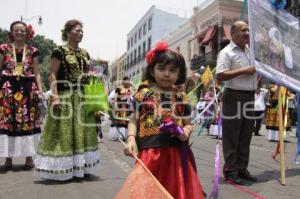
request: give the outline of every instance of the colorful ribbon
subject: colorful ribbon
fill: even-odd
[[[218,119],[218,136],[216,148],[216,151],[214,165],[214,182],[212,192],[210,194],[209,199],[214,198],[212,199],[217,199],[218,197],[218,193],[219,177],[220,159],[220,146],[219,142],[221,130],[221,117],[219,114]]]

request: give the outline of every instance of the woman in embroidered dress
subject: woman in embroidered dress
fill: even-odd
[[[129,119],[129,117],[132,111],[130,110],[130,106],[132,98],[132,87],[128,77],[124,77],[123,80],[122,84],[117,88],[116,89],[114,93],[113,108],[115,119],[112,121],[108,136],[108,139],[114,141],[119,140],[119,138],[124,139],[127,137],[127,127]]]
[[[267,140],[272,141],[279,141],[279,116],[278,95],[279,89],[278,85],[274,84],[272,84],[269,89],[269,102],[270,106],[267,108],[266,123],[266,130],[267,128],[266,136]],[[287,104],[286,102],[283,108],[283,112],[286,117],[282,117],[287,119],[284,121],[284,125],[286,128],[287,133],[289,133],[291,127],[290,118],[287,108]],[[294,99],[295,95],[290,92],[287,89],[285,96],[281,96],[289,100]]]
[[[76,177],[82,177],[87,174],[94,174],[99,164],[100,157],[98,151],[97,138],[94,114],[87,114],[84,107],[84,98],[82,94],[82,88],[86,81],[85,74],[89,69],[88,63],[90,58],[87,51],[79,47],[79,43],[81,42],[83,35],[82,23],[77,20],[68,20],[62,31],[62,39],[68,44],[60,46],[54,50],[52,54],[50,79],[51,83],[51,91],[52,93],[44,127],[38,149],[35,161],[36,173],[41,178],[57,180],[67,180]]]
[[[177,52],[170,50],[166,42],[161,42],[156,45],[156,48],[148,52],[147,57],[146,80],[140,86],[136,94],[134,95],[136,111],[128,124],[128,134],[127,143],[123,152],[129,156],[136,154],[158,180],[173,197],[177,199],[204,199],[204,193],[197,175],[195,160],[188,143],[190,135],[193,131],[190,121],[191,110],[187,96],[184,92],[178,91],[177,86],[185,82],[186,76],[186,71],[185,62],[183,56]]]
[[[32,156],[35,155],[36,147],[39,139],[40,131],[40,124],[38,108],[38,102],[44,98],[42,90],[41,79],[38,66],[38,50],[32,46],[26,45],[26,41],[32,38],[34,33],[31,26],[27,26],[24,22],[16,21],[11,24],[9,37],[12,43],[0,45],[0,69],[1,73],[0,82],[0,157],[6,157],[4,168],[5,171],[12,169],[12,157],[26,157],[25,165],[25,169],[31,169],[33,166]]]

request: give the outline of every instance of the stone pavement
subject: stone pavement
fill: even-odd
[[[41,180],[34,177],[32,171],[25,171],[21,169],[25,159],[19,158],[15,160],[14,170],[7,173],[0,173],[0,199],[65,199],[69,198],[76,199],[111,199],[119,189],[130,171],[134,163],[133,159],[123,155],[123,147],[121,143],[107,140],[108,127],[104,127],[104,142],[99,144],[102,161],[101,166],[96,176],[79,180],[78,179],[65,182],[60,182]],[[296,149],[296,141],[294,129],[286,147],[286,186],[280,185],[280,170],[279,155],[275,161],[270,157],[275,148],[278,143],[266,141],[265,136],[253,137],[251,147],[251,157],[249,166],[249,170],[260,179],[260,182],[245,187],[269,199],[293,199],[300,198],[300,165],[294,165],[294,157]],[[214,159],[216,139],[213,137],[205,135],[198,137],[194,136],[190,139],[193,143],[192,147],[195,157],[198,170],[198,174],[205,191],[208,193],[212,190],[214,169]],[[249,199],[253,197],[243,193],[233,186],[224,182],[223,178],[220,171],[219,199]],[[221,164],[223,166],[222,147],[220,144]],[[0,165],[4,165],[4,158],[0,158]]]

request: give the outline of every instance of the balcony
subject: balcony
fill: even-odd
[[[205,66],[206,64],[206,60],[205,55],[198,55],[194,56],[191,60],[191,64],[190,69],[192,70],[196,70],[200,68],[200,66]]]
[[[217,54],[215,53],[208,53],[204,55],[198,55],[191,59],[191,64],[190,69],[194,71],[200,69],[201,66],[205,66],[209,65],[210,66],[215,67],[216,65]]]

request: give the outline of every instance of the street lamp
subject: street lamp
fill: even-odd
[[[41,25],[43,24],[42,17],[43,16],[38,15],[36,16],[34,16],[30,18],[23,18],[21,15],[21,21],[29,21],[35,18],[38,18],[38,24]]]

